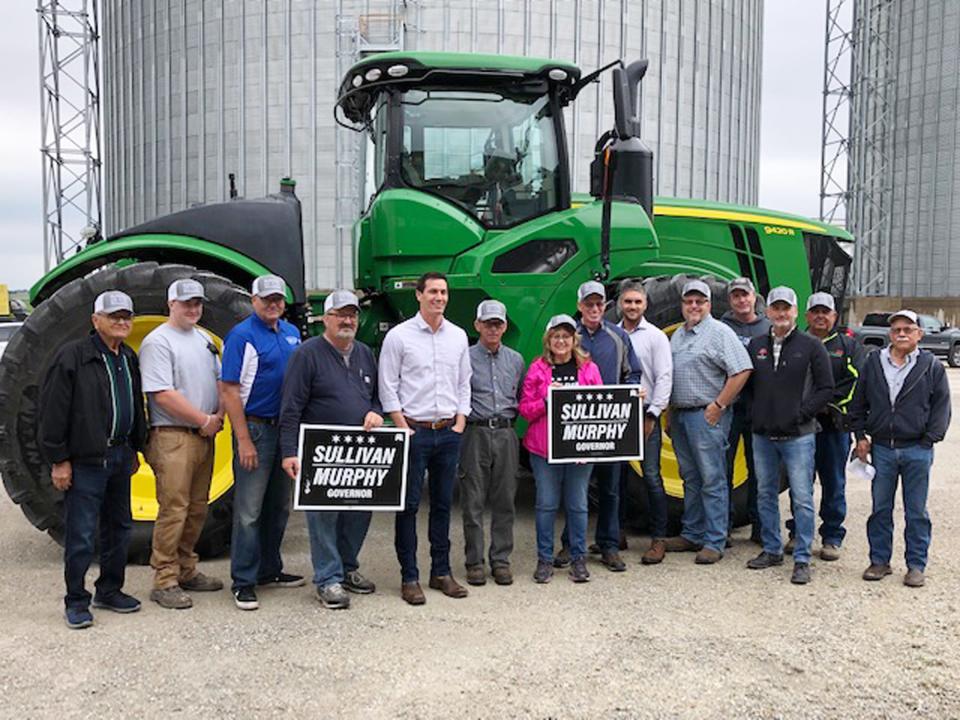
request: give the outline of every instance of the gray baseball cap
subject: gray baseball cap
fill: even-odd
[[[728,294],[736,290],[747,291],[745,292],[755,293],[755,288],[751,280],[746,277],[739,277],[730,281],[727,286]]]
[[[251,294],[262,298],[274,295],[278,295],[285,296],[286,285],[282,278],[275,275],[264,275],[258,277],[254,280],[252,285]]]
[[[360,306],[359,299],[352,291],[340,289],[341,290],[335,290],[324,300],[324,312],[328,312],[351,306],[359,310]]]
[[[184,301],[197,298],[206,300],[203,285],[195,280],[187,278],[175,281],[168,287],[168,300],[173,301]]]
[[[595,294],[600,295],[604,300],[606,299],[604,286],[600,282],[591,280],[580,285],[578,291],[578,301],[583,301],[589,296]]]
[[[907,320],[913,324],[918,325],[918,316],[916,312],[907,309],[903,309],[891,314],[888,319],[890,326],[896,318],[902,318]]]
[[[834,298],[831,294],[824,292],[815,292],[808,297],[806,308],[808,311],[816,307],[825,307],[832,311],[836,310]]]
[[[785,286],[778,286],[769,291],[766,301],[767,306],[771,306],[777,302],[784,302],[794,307],[798,306],[796,294],[793,289]]]
[[[133,301],[127,294],[121,291],[106,291],[97,296],[94,305],[94,312],[100,314],[108,315],[116,312],[125,311],[132,314],[134,312]]]
[[[569,325],[574,332],[576,331],[576,322],[570,315],[564,314],[559,314],[550,318],[547,324],[546,330],[549,331],[554,329],[562,325]]]
[[[693,293],[698,293],[710,300],[711,298],[711,291],[709,285],[703,281],[698,279],[693,279],[686,282],[683,286],[681,294],[683,296]]]
[[[485,300],[478,305],[476,317],[480,322],[496,319],[506,322],[507,318],[505,305],[497,300]]]

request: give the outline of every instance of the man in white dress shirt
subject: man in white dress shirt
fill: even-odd
[[[453,578],[450,565],[450,513],[461,441],[471,407],[470,379],[472,373],[465,330],[444,319],[444,313],[449,297],[446,277],[442,273],[428,272],[419,278],[415,291],[420,308],[414,317],[392,328],[385,337],[380,356],[379,391],[382,408],[397,426],[411,431],[405,509],[396,515],[395,545],[402,572],[402,598],[411,605],[423,605],[426,600],[419,583],[416,522],[426,470],[429,474],[431,570],[429,586],[453,598],[465,598],[469,592]]]

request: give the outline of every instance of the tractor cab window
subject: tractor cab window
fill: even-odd
[[[402,116],[401,179],[408,186],[438,195],[464,208],[488,227],[507,227],[556,209],[559,201],[560,168],[552,110],[548,96],[510,97],[487,91],[419,90],[404,92],[401,101]]]
[[[811,292],[828,292],[834,297],[838,308],[842,307],[847,287],[852,261],[852,250],[848,243],[842,243],[833,237],[808,233],[803,233],[810,272]]]

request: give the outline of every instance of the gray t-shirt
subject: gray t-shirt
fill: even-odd
[[[184,331],[165,323],[149,333],[142,342],[139,353],[143,390],[148,396],[150,426],[196,426],[163,411],[156,402],[153,393],[166,390],[178,390],[196,409],[208,414],[214,414],[219,408],[219,399],[217,382],[220,378],[221,368],[219,355],[210,350],[215,347],[207,334],[196,328]]]

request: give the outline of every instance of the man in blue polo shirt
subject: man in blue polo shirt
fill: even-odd
[[[581,316],[577,331],[581,336],[581,345],[598,367],[604,384],[640,384],[641,367],[628,335],[621,327],[604,319],[606,298],[604,285],[596,281],[587,281],[578,288],[578,309]],[[620,490],[623,465],[619,463],[597,463],[594,472],[598,495],[598,508],[595,543],[603,564],[611,571],[622,572],[627,568],[619,554],[621,547],[620,508]],[[562,536],[563,550],[558,555],[554,565],[568,562],[566,527]]]
[[[295,587],[305,584],[302,576],[284,573],[280,549],[290,510],[290,484],[281,466],[278,423],[282,384],[288,360],[301,341],[298,328],[280,318],[285,310],[285,282],[277,276],[265,275],[255,279],[252,288],[253,314],[232,329],[225,339],[222,369],[222,403],[231,421],[234,435],[234,509],[231,560],[232,589],[237,608],[253,611],[259,607],[255,585]]]

